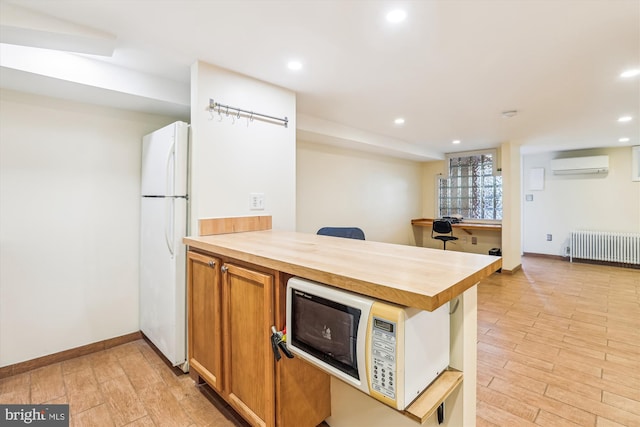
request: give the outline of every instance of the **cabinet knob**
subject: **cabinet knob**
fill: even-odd
[[[211,259],[208,263],[208,264],[210,267],[214,267],[215,266],[215,262],[212,260]]]
[[[224,273],[226,273],[228,269],[229,268],[225,265],[224,264],[221,268],[221,271]]]

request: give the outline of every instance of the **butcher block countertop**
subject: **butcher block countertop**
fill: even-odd
[[[501,268],[503,259],[494,256],[432,249],[419,247],[350,239],[287,231],[267,230],[205,236],[184,237],[184,241],[190,248],[254,264],[402,305],[432,311],[461,294],[481,280]]]

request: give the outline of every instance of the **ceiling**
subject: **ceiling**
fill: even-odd
[[[188,114],[190,66],[199,59],[297,92],[297,114],[333,129],[357,130],[361,138],[378,138],[404,152],[420,152],[416,159],[440,158],[443,153],[495,147],[507,141],[521,145],[524,152],[579,149],[640,144],[640,76],[623,78],[619,75],[629,68],[640,68],[640,0],[554,0],[382,1],[364,0],[234,1],[180,0],[0,0],[5,10],[0,41],[35,46],[61,33],[61,47],[93,37],[110,56],[82,55],[96,67],[73,80],[48,69],[40,72],[18,64],[17,53],[5,44],[0,59],[0,86],[93,102],[115,98],[119,106],[161,113]],[[123,83],[97,84],[86,76],[103,75],[148,79],[148,93],[138,93]],[[404,21],[393,25],[384,18],[388,10],[403,8],[408,15]],[[302,70],[292,71],[286,67],[291,58],[302,62]],[[502,112],[517,109],[516,117],[504,118]],[[618,117],[631,115],[632,121],[619,124]],[[96,89],[110,92],[110,96],[96,97]],[[399,116],[405,119],[404,125],[393,124]],[[322,132],[316,132],[316,139],[322,142]],[[72,67],[83,71],[84,64]]]

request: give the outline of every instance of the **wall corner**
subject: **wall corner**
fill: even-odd
[[[521,202],[521,161],[520,148],[519,144],[511,142],[504,142],[500,148],[500,152],[503,182],[503,208],[502,231],[502,250],[503,264],[502,268],[505,270],[515,270],[521,265],[522,245],[521,231],[522,227]]]

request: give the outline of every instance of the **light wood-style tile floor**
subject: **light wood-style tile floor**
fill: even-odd
[[[478,359],[477,426],[566,426],[599,427],[640,426],[640,270],[575,263],[536,257],[523,257],[523,270],[513,275],[495,274],[480,283],[478,290]]]
[[[524,257],[523,270],[513,275],[495,274],[480,283],[478,291],[478,361],[477,426],[579,426],[586,427],[640,426],[640,270],[570,263],[542,258]],[[206,387],[196,387],[189,375],[176,375],[143,339],[130,343],[0,380],[0,403],[70,403],[71,426],[184,426],[245,427],[246,423]]]
[[[0,403],[38,404],[43,403],[68,403],[70,407],[70,427],[90,426],[185,426],[244,427],[248,425],[222,401],[216,398],[207,387],[197,387],[189,375],[176,375],[144,340],[138,340],[103,351],[54,364],[0,380]]]

